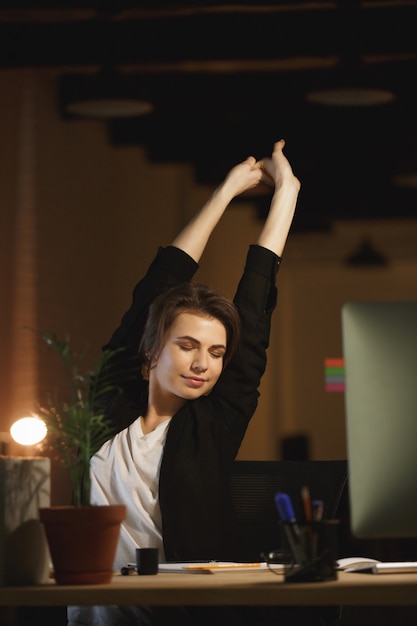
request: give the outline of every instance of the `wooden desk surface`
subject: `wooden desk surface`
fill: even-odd
[[[283,578],[268,571],[250,572],[224,572],[212,574],[178,574],[170,573],[147,576],[132,575],[128,576],[115,575],[110,584],[96,585],[58,586],[53,582],[42,585],[0,588],[0,606],[48,606],[118,604],[123,605],[133,604],[142,605],[294,605],[417,606],[417,574],[392,574],[376,575],[339,572],[338,580],[321,583],[284,583]]]

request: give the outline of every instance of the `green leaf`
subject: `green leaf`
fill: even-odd
[[[104,351],[96,364],[95,370],[84,373],[79,372],[79,357],[71,348],[69,336],[60,337],[55,333],[50,334],[42,332],[40,334],[48,349],[55,352],[64,364],[71,400],[60,402],[57,396],[48,392],[46,405],[39,408],[39,415],[45,422],[48,432],[46,445],[55,457],[66,466],[69,472],[73,493],[73,503],[78,506],[90,504],[90,466],[91,458],[114,433],[114,425],[105,414],[106,400],[109,394],[113,394],[127,381],[136,379],[138,375],[136,357],[129,356],[123,348]]]

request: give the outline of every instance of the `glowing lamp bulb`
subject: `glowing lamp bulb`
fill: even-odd
[[[18,420],[11,426],[10,431],[13,440],[19,444],[24,445],[35,445],[44,439],[47,433],[47,429],[45,423],[40,419],[36,417],[26,417]]]

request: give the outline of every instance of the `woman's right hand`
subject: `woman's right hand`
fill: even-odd
[[[271,158],[265,158],[260,161],[260,166],[265,173],[275,183],[275,189],[280,188],[285,183],[293,184],[298,192],[300,190],[301,184],[298,178],[294,175],[290,164],[286,157],[283,153],[283,149],[285,145],[285,140],[282,139],[274,144],[274,148]]]

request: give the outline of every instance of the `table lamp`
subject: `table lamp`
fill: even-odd
[[[50,558],[43,526],[39,520],[39,508],[50,506],[50,459],[38,456],[13,456],[2,454],[0,458],[0,586],[39,584],[48,580],[50,567]],[[46,436],[46,428],[42,420],[35,417],[25,417],[14,423],[10,430],[11,438],[19,444],[29,446],[31,449]],[[8,449],[7,445],[2,448]]]

